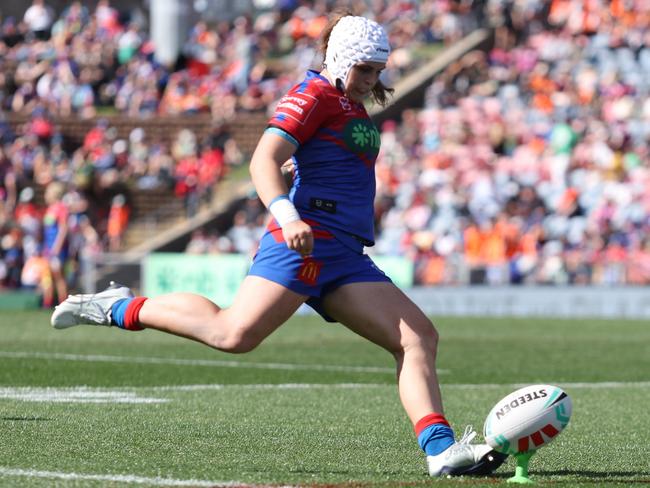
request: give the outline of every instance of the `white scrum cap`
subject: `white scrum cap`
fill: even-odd
[[[386,63],[390,52],[390,47],[387,35],[381,25],[374,21],[358,16],[345,16],[338,21],[333,28],[328,41],[328,45],[325,57],[325,65],[327,69],[335,78],[345,83],[350,70],[355,64],[368,61]]]

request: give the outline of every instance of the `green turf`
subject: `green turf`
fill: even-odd
[[[426,475],[424,461],[395,392],[392,357],[337,325],[326,324],[316,317],[295,317],[254,352],[238,356],[218,353],[193,342],[154,332],[128,333],[112,329],[80,327],[64,331],[50,330],[46,312],[14,312],[0,314],[0,486],[57,487],[128,486],[119,481],[34,477],[43,472],[136,477],[269,484],[371,486],[504,486],[515,470],[512,459],[491,478],[475,479],[433,480]],[[440,318],[435,321],[441,333],[439,369],[448,417],[460,432],[468,422],[480,430],[485,416],[495,402],[515,388],[512,384],[542,382],[563,385],[574,401],[574,414],[568,429],[531,459],[530,474],[539,486],[636,486],[650,483],[650,325],[640,322]],[[130,399],[155,400],[160,403],[78,403],[14,399],[8,393],[52,393],[54,388],[63,393],[72,391],[82,395],[122,395]],[[182,385],[214,385],[206,388],[182,389]],[[595,382],[618,382],[609,388]],[[23,470],[30,476],[19,476],[12,470]]]

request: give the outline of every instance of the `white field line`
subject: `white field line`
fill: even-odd
[[[0,399],[5,399],[36,402],[71,403],[118,403],[139,404],[162,403],[170,401],[169,399],[161,398],[144,397],[131,390],[119,389],[103,389],[83,387],[57,388],[47,387],[48,388],[28,387],[0,387]]]
[[[57,353],[0,351],[0,358],[60,360],[91,362],[134,363],[141,364],[163,364],[185,366],[197,366],[254,369],[309,371],[323,371],[357,373],[388,374],[395,375],[395,368],[363,366],[352,366],[309,364],[269,363],[263,363],[215,360],[185,359],[150,357],[138,357],[103,355],[85,355]],[[439,375],[446,372],[438,370]]]
[[[228,389],[272,390],[298,390],[321,389],[356,389],[386,387],[395,388],[395,384],[373,383],[280,383],[278,384],[206,384],[184,385],[168,385],[148,387],[135,387],[158,392],[171,391],[171,392],[223,390]]]
[[[0,399],[13,399],[29,401],[71,402],[98,403],[156,403],[169,401],[169,399],[140,396],[140,394],[148,392],[158,393],[169,392],[190,392],[232,390],[299,390],[322,389],[355,389],[384,388],[393,389],[397,386],[392,383],[319,383],[240,384],[216,384],[142,386],[104,387],[74,386],[60,387],[0,386]],[[650,388],[650,381],[626,382],[609,382],[585,382],[559,383],[561,387],[567,389]],[[447,389],[482,390],[509,388],[520,388],[528,385],[523,383],[500,384],[493,383],[489,384],[442,384],[440,388]]]
[[[331,388],[352,389],[375,388],[395,388],[395,384],[379,383],[342,383],[324,384],[302,383],[284,383],[282,384],[211,384],[177,385],[126,387],[130,388],[157,391],[202,391],[232,389],[248,389],[257,390],[280,389],[324,389]],[[580,382],[558,383],[562,388],[569,389],[650,388],[650,381],[622,382],[606,381],[608,382]],[[478,390],[482,389],[521,388],[533,383],[509,383],[499,384],[495,383],[479,384],[449,384],[441,383],[441,389],[457,389]]]
[[[162,403],[172,401],[172,398],[162,398],[139,395],[145,391],[160,395],[164,392],[212,391],[237,388],[238,389],[262,390],[281,389],[303,390],[312,389],[350,389],[373,388],[386,385],[346,383],[342,384],[261,384],[239,385],[214,384],[206,385],[190,385],[151,387],[141,387],[95,388],[86,386],[66,387],[0,387],[0,400],[12,400],[30,402],[65,403],[120,403],[139,404]]]
[[[602,382],[561,382],[553,383],[565,389],[599,389],[622,388],[646,388],[650,387],[650,381],[604,381]],[[512,388],[521,388],[533,384],[541,384],[543,382],[531,383],[489,384],[441,384],[441,388],[466,389],[489,389],[509,387]]]
[[[153,478],[130,475],[89,474],[31,470],[25,469],[16,469],[0,467],[0,477],[16,477],[39,478],[78,481],[118,482],[123,483],[168,487],[176,486],[201,487],[207,487],[218,488],[252,486],[233,481],[182,480],[157,477]]]

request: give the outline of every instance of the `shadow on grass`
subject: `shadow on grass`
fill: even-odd
[[[642,471],[636,472],[604,472],[569,470],[559,470],[555,471],[537,471],[529,475],[534,483],[561,485],[566,483],[595,484],[599,485],[603,483],[628,486],[639,485],[650,485],[650,473]],[[298,486],[305,488],[369,488],[373,487],[382,488],[407,488],[430,487],[439,479],[426,478],[418,481],[375,481],[371,482],[361,481],[356,481],[325,483],[298,483]],[[515,474],[511,472],[495,473],[488,477],[476,477],[468,476],[464,477],[440,478],[440,481],[452,482],[458,486],[467,485],[475,486],[496,485],[505,486],[504,482]],[[567,479],[547,479],[552,476],[567,477]],[[324,474],[319,471],[303,471],[307,473],[313,473]]]
[[[2,417],[1,420],[4,421],[21,421],[25,422],[36,421],[36,422],[41,421],[50,421],[53,419],[41,417],[21,417],[15,416],[17,417]]]
[[[614,471],[602,472],[583,470],[540,470],[529,473],[531,477],[562,476],[579,478],[570,481],[591,482],[607,482],[618,483],[641,484],[650,484],[650,471]]]

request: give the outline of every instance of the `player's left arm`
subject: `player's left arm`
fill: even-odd
[[[264,204],[268,207],[275,197],[288,193],[288,186],[282,173],[281,168],[287,160],[291,159],[297,147],[289,141],[274,133],[266,131],[260,139],[252,157],[249,170],[252,178],[253,183],[260,198]]]
[[[297,147],[294,143],[288,140],[277,133],[267,130],[262,136],[251,159],[250,170],[253,183],[260,198],[267,208],[279,198],[285,198],[288,193],[288,186],[282,173],[281,168],[293,155]],[[310,254],[313,249],[313,236],[311,227],[302,220],[298,218],[286,223],[280,222],[285,240],[289,248],[294,250],[304,255]]]

